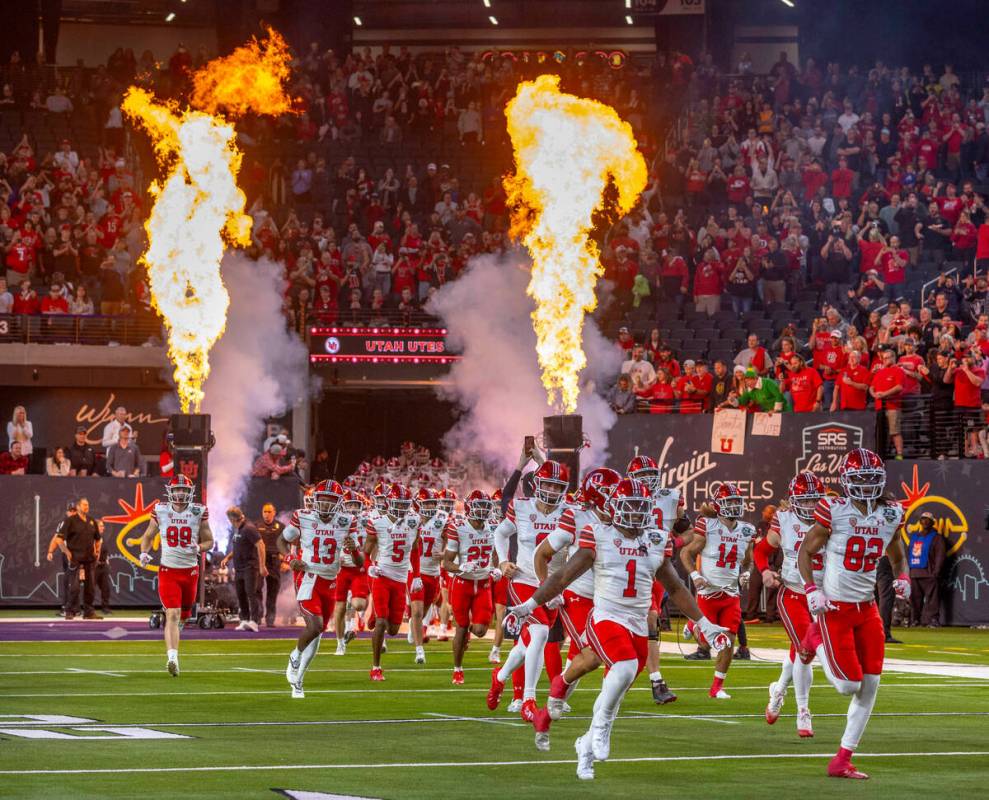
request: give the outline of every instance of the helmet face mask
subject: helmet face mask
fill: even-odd
[[[622,497],[613,499],[610,505],[612,510],[612,518],[615,525],[625,528],[638,530],[646,527],[649,523],[652,516],[652,504],[649,499],[637,497]]]
[[[817,505],[822,496],[820,495],[805,495],[791,495],[789,498],[790,505],[796,516],[803,521],[811,523],[814,519],[814,513]]]
[[[628,473],[629,477],[636,479],[645,484],[651,494],[654,494],[660,488],[661,482],[660,470],[649,467],[648,467]]]
[[[886,476],[884,470],[880,469],[863,468],[865,469],[848,470],[841,475],[841,484],[846,494],[850,498],[858,500],[875,500],[881,497],[885,489]]]
[[[340,502],[340,497],[328,492],[316,492],[313,496],[313,508],[319,515],[325,518],[331,515],[336,509]]]
[[[489,518],[493,509],[494,502],[479,492],[479,496],[473,497],[469,497],[465,502],[465,508],[466,518],[471,521],[482,522],[486,522]]]
[[[717,500],[717,507],[718,515],[727,519],[739,519],[743,516],[744,510],[744,499],[740,497],[729,497]]]
[[[388,510],[391,515],[397,517],[403,517],[407,514],[411,507],[412,501],[408,499],[393,498],[389,498],[388,503]]]
[[[534,491],[536,500],[546,505],[554,507],[560,504],[564,499],[568,486],[567,482],[550,478],[536,478]]]
[[[184,476],[179,476],[166,486],[166,496],[169,502],[174,505],[187,505],[191,503],[193,499],[195,490],[190,480]]]

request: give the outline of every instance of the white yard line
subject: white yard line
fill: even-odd
[[[60,775],[228,772],[307,770],[346,770],[485,767],[568,765],[577,763],[572,759],[547,759],[540,760],[371,763],[349,764],[302,764],[199,766],[165,767],[159,765],[134,768],[0,770],[0,775]],[[713,754],[709,755],[632,757],[628,758],[609,758],[610,763],[714,762],[777,759],[831,759],[833,752],[814,753]],[[929,751],[925,752],[901,752],[855,753],[857,759],[874,758],[901,758],[989,756],[989,751]]]
[[[358,695],[409,694],[477,693],[481,687],[439,687],[439,688],[373,689],[305,689],[308,694],[354,694]],[[198,691],[159,691],[157,696],[206,696],[286,694],[286,689],[277,690],[220,690]],[[968,682],[958,681],[943,683],[920,682],[906,683],[888,683],[883,685],[882,690],[887,691],[909,688],[986,687],[985,682]],[[102,697],[147,696],[149,692],[93,692],[71,693],[59,691],[57,697]],[[3,693],[4,698],[14,698],[53,697],[51,692],[39,693]],[[754,691],[765,692],[768,687],[764,684],[749,686],[736,686],[728,684],[726,688],[732,691]],[[708,687],[677,687],[677,692],[709,692]],[[578,687],[575,692],[598,693],[599,688],[584,688]],[[639,692],[651,692],[651,687],[633,687],[628,691]]]
[[[422,712],[428,716],[449,721],[467,721],[516,727],[529,727],[528,723],[515,722],[491,718],[449,715],[432,712]]]
[[[118,672],[114,672],[97,670],[91,670],[79,668],[69,667],[64,670],[66,671],[75,673],[92,674],[101,675],[119,678],[125,677],[125,675]]]

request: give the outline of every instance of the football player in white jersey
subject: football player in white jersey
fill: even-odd
[[[178,649],[181,627],[189,617],[197,596],[200,554],[211,549],[213,542],[206,505],[192,502],[194,495],[194,485],[186,475],[177,475],[165,487],[167,502],[160,502],[155,505],[140,544],[140,563],[145,568],[150,562],[152,549],[156,535],[160,535],[161,554],[158,581],[159,596],[165,612],[164,636],[167,653],[166,670],[174,677],[179,675]]]
[[[814,512],[817,504],[825,495],[825,486],[812,472],[800,472],[790,481],[786,507],[782,505],[774,514],[768,534],[753,548],[753,560],[762,575],[764,584],[769,590],[782,583],[777,599],[779,614],[791,643],[789,654],[784,660],[780,677],[769,686],[770,699],[766,709],[766,722],[771,725],[777,721],[784,702],[788,685],[793,681],[798,709],[797,730],[800,737],[808,738],[813,736],[812,722],[809,707],[809,694],[813,679],[813,668],[797,657],[797,651],[807,628],[812,622],[797,564],[797,556],[807,532],[814,522]],[[820,587],[823,577],[823,553],[817,553],[813,558],[815,583]],[[770,569],[769,560],[778,548],[783,549],[783,561],[780,574]]]
[[[494,640],[488,656],[489,663],[499,664],[501,660],[501,646],[504,634],[502,623],[508,603],[508,586],[509,580],[502,574],[498,580],[492,580],[491,584],[494,613]],[[487,523],[493,534],[504,517],[501,508],[503,496],[502,488],[498,488],[491,494],[492,504],[492,510]]]
[[[289,556],[293,543],[298,543],[289,563],[295,575],[297,598],[306,625],[289,657],[286,674],[294,698],[304,698],[303,682],[306,671],[318,651],[322,635],[327,628],[333,613],[335,600],[335,581],[346,553],[357,567],[363,562],[357,541],[358,528],[357,517],[344,511],[341,502],[346,493],[338,482],[329,480],[320,482],[313,491],[313,511],[296,511],[278,539],[279,552]]]
[[[355,637],[354,626],[355,616],[362,614],[366,610],[369,588],[365,563],[358,564],[349,552],[342,553],[340,568],[335,581],[334,596],[334,628],[337,644],[334,656],[345,656],[347,646]],[[342,503],[345,512],[357,519],[357,531],[354,538],[359,550],[363,548],[366,519],[369,512],[366,507],[370,502],[361,494],[348,490],[344,495]]]
[[[425,486],[418,490],[413,507],[420,520],[419,542],[411,558],[418,563],[419,584],[414,592],[410,583],[415,579],[410,575],[409,597],[410,605],[408,642],[415,646],[415,664],[425,663],[424,638],[424,614],[440,597],[440,572],[444,549],[443,538],[448,519],[446,513],[439,510],[437,492]]]
[[[652,580],[658,577],[677,605],[695,624],[716,650],[731,647],[726,631],[703,616],[696,603],[665,556],[668,533],[654,528],[650,493],[642,482],[625,478],[618,484],[608,500],[611,521],[600,520],[586,525],[577,535],[578,549],[562,569],[552,573],[527,601],[509,609],[506,625],[537,612],[540,605],[557,596],[571,583],[589,570],[594,570],[594,601],[585,632],[588,643],[599,661],[608,667],[599,696],[595,702],[590,730],[574,742],[578,757],[577,776],[586,781],[594,778],[594,762],[609,758],[611,730],[623,698],[645,663],[647,655],[648,614],[652,598]]]
[[[593,607],[594,589],[594,574],[589,570],[569,584],[563,593],[563,605],[559,612],[570,639],[566,666],[562,673],[552,679],[547,704],[547,710],[551,719],[556,720],[567,710],[566,703],[582,677],[597,668],[599,662],[585,639],[587,619]],[[567,511],[561,519],[561,526],[542,542],[537,549],[534,558],[535,571],[541,583],[547,579],[554,556],[559,552],[565,552],[568,558],[574,557],[579,550],[576,532],[595,523],[607,523],[612,520],[608,504],[610,496],[622,479],[617,471],[607,468],[597,468],[586,473],[582,481],[580,494],[585,506]],[[536,747],[542,750],[548,750],[548,732],[536,729]]]
[[[375,625],[372,635],[372,666],[369,677],[373,681],[384,681],[384,676],[380,665],[385,635],[397,635],[403,619],[408,588],[415,592],[422,588],[417,564],[412,563],[412,553],[417,544],[419,532],[419,519],[412,511],[412,497],[408,487],[394,483],[388,491],[388,509],[385,515],[368,520],[364,548],[365,554],[376,561],[368,570],[375,620]]]
[[[450,601],[450,576],[441,570],[440,600],[438,604],[439,618],[439,628],[438,641],[444,642],[448,640],[451,629],[452,611]],[[438,499],[437,504],[439,512],[445,514],[448,520],[454,519],[456,515],[456,505],[458,501],[457,492],[448,486],[438,491]]]
[[[671,550],[681,549],[692,538],[689,532],[690,521],[686,514],[684,499],[679,489],[663,487],[661,473],[655,460],[647,456],[636,456],[628,463],[626,475],[646,483],[654,502],[654,523],[658,529],[671,531]],[[656,580],[653,585],[653,599],[649,619],[649,652],[647,664],[653,699],[656,704],[665,704],[676,701],[677,695],[671,691],[663,678],[660,668],[660,642],[659,623],[664,595],[662,584]]]
[[[451,577],[450,598],[456,629],[453,644],[453,684],[461,686],[464,682],[462,662],[470,634],[482,639],[486,634],[493,615],[491,581],[500,578],[501,574],[492,564],[494,549],[494,533],[487,523],[493,503],[485,492],[475,489],[464,499],[464,518],[449,520],[445,533],[446,544],[443,559],[443,568]]]
[[[714,516],[699,515],[695,524],[694,537],[681,551],[681,561],[688,571],[696,589],[698,606],[707,618],[728,630],[733,645],[741,619],[740,584],[747,580],[753,540],[756,532],[754,526],[741,520],[744,510],[744,498],[734,483],[724,482],[717,488],[711,503]],[[730,647],[719,652],[709,697],[720,699],[731,699],[723,686],[733,655]]]
[[[513,606],[529,600],[540,584],[534,565],[534,554],[539,544],[560,526],[562,516],[568,508],[564,500],[569,480],[569,468],[555,461],[547,460],[533,473],[534,499],[513,499],[509,505],[506,516],[495,531],[495,542],[499,570],[510,579],[509,596]],[[526,623],[516,644],[501,667],[493,670],[491,684],[487,699],[489,710],[497,708],[505,682],[524,661],[525,667],[525,681],[521,714],[524,721],[535,722],[536,704],[536,686],[543,667],[543,651],[549,636],[549,629],[554,623],[563,597],[553,598],[547,608],[540,607]],[[517,537],[517,562],[509,561],[510,537]]]
[[[851,696],[845,730],[839,751],[827,766],[829,777],[864,779],[869,776],[855,768],[850,759],[858,746],[874,705],[884,661],[885,634],[874,598],[877,563],[885,552],[897,577],[893,589],[900,598],[909,598],[910,584],[901,532],[904,510],[898,502],[884,497],[886,474],[881,457],[861,447],[846,454],[839,469],[840,481],[846,497],[824,497],[817,505],[814,524],[805,535],[797,559],[809,609],[817,621],[809,625],[801,647],[800,657],[809,664],[815,652],[830,682],[842,694]],[[814,555],[824,549],[824,578],[820,588],[815,581]]]

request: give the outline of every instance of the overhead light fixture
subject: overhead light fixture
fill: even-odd
[[[626,9],[631,9],[632,5],[632,0],[625,0],[625,5]]]
[[[166,16],[165,21],[170,23],[171,22],[175,19],[176,15],[174,12],[171,12]]]
[[[354,16],[353,19],[355,25],[359,27],[363,25],[363,23],[360,17],[358,16]]]
[[[491,8],[491,0],[482,0],[483,4],[485,8]]]
[[[793,0],[781,0],[782,3],[791,8],[795,8]]]
[[[633,18],[630,15],[625,15],[625,20],[629,26],[634,24]]]
[[[491,15],[488,18],[491,24],[496,26],[499,24],[497,19],[495,16]]]

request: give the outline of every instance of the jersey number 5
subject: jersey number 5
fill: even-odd
[[[824,569],[824,558],[823,553],[819,552],[812,555],[812,571],[816,572]],[[803,541],[798,541],[795,548],[795,552],[798,554]]]
[[[187,526],[179,527],[175,526],[171,526],[166,529],[165,537],[167,545],[171,547],[185,547],[191,545],[192,533],[191,528]]]

